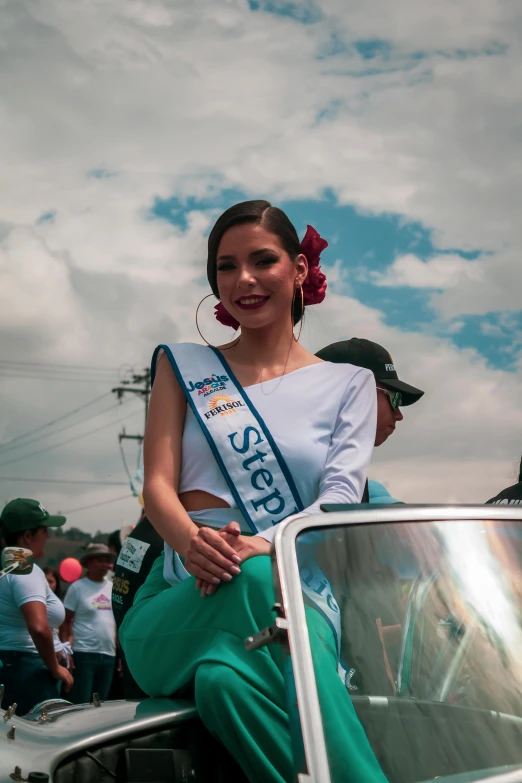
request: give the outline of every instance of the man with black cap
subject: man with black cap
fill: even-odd
[[[520,461],[519,469],[518,482],[504,489],[494,497],[487,501],[487,504],[502,505],[518,506],[522,505],[522,458]]]
[[[334,343],[320,350],[316,355],[323,360],[335,363],[344,363],[366,368],[372,371],[376,380],[377,394],[377,424],[375,446],[381,446],[394,431],[397,423],[404,418],[400,408],[414,404],[423,396],[424,392],[400,380],[390,353],[382,346],[369,340],[358,338],[351,339]]]
[[[381,561],[373,560],[372,570],[377,580],[376,585],[368,585],[360,594],[355,613],[351,615],[352,624],[359,629],[350,639],[350,660],[355,669],[352,684],[362,692],[393,695],[393,680],[387,652],[399,647],[402,617],[400,582],[394,570]],[[375,447],[382,445],[394,431],[397,423],[404,418],[400,407],[412,405],[422,397],[424,392],[400,380],[390,353],[383,346],[365,339],[354,338],[332,344],[319,351],[316,355],[325,361],[350,364],[371,370],[375,377],[377,392],[377,418]],[[383,485],[369,479],[362,501],[378,504],[395,504],[400,502],[392,497]],[[376,616],[376,626],[365,623],[361,626],[356,626],[357,618]],[[352,571],[352,579],[357,580],[357,573]],[[381,661],[377,650],[382,650],[383,657]],[[376,543],[379,547],[379,533]]]

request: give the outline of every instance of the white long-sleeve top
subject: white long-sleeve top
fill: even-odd
[[[370,371],[352,365],[323,362],[298,369],[282,377],[245,387],[246,393],[264,421],[287,464],[304,506],[304,514],[318,513],[323,503],[357,503],[361,501],[375,439],[376,425],[376,393],[374,377]],[[234,508],[235,501],[196,419],[188,406],[182,441],[182,462],[178,493],[201,490],[220,498]],[[207,524],[212,524],[210,511],[191,515],[201,521],[208,517]],[[270,541],[275,532],[275,528],[258,534]]]

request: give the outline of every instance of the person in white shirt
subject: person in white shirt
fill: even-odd
[[[80,561],[86,568],[86,576],[73,583],[70,587],[64,601],[66,615],[61,634],[62,641],[71,641],[75,671],[75,683],[71,691],[70,700],[76,704],[90,702],[94,693],[98,693],[102,700],[107,699],[115,667],[116,645],[116,631],[114,617],[112,611],[112,582],[106,577],[112,565],[112,555],[108,547],[102,544],[90,544]]]
[[[60,683],[66,693],[71,688],[73,676],[57,657],[62,646],[53,635],[53,630],[61,625],[65,614],[63,604],[51,590],[42,569],[35,564],[31,573],[27,575],[9,574],[0,580],[0,675],[5,690],[1,705],[4,710],[16,702],[18,715],[24,715],[39,702],[60,697]],[[37,500],[19,498],[8,503],[4,508],[0,517],[0,529],[4,546],[18,546],[32,550],[35,559],[42,557],[48,537],[48,528],[62,526],[67,520],[62,516],[51,516]]]

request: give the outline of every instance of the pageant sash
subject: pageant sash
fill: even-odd
[[[298,551],[298,561],[301,584],[305,602],[314,607],[323,617],[329,625],[334,635],[337,652],[338,664],[338,673],[349,691],[357,688],[350,683],[355,671],[340,661],[341,651],[341,612],[328,579],[316,561],[314,555],[314,549],[317,544],[316,537],[313,533],[301,537],[297,543]]]
[[[161,352],[165,353],[187,401],[208,443],[240,511],[254,534],[265,531],[290,516],[302,512],[303,504],[287,465],[265,423],[221,354],[214,348],[188,343],[157,346],[152,361],[151,377],[154,382],[157,361]],[[327,578],[317,564],[311,553],[300,566],[303,592],[307,601],[321,613],[333,630],[339,658],[341,633],[340,611]],[[164,578],[172,585],[190,577],[177,554],[166,544]],[[338,671],[348,687],[350,675],[341,664]]]
[[[152,381],[154,378],[154,369],[159,352],[164,351],[190,407],[207,440],[238,507],[253,533],[265,531],[285,518],[302,510],[303,505],[292,477],[280,452],[264,422],[219,352],[210,347],[187,343],[158,346],[153,357]]]

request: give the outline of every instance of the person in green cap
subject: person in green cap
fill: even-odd
[[[67,693],[73,684],[73,678],[69,670],[58,661],[57,651],[62,647],[53,635],[52,628],[58,628],[64,621],[65,611],[62,603],[51,590],[42,569],[36,563],[29,575],[9,574],[0,581],[0,660],[2,664],[1,677],[5,689],[1,705],[4,709],[16,702],[18,715],[26,714],[35,705],[45,700],[59,697],[61,685]],[[15,546],[31,550],[36,560],[43,556],[48,536],[48,527],[61,527],[66,521],[65,517],[50,515],[37,500],[19,498],[11,501],[4,508],[0,516],[0,537],[2,547]]]

